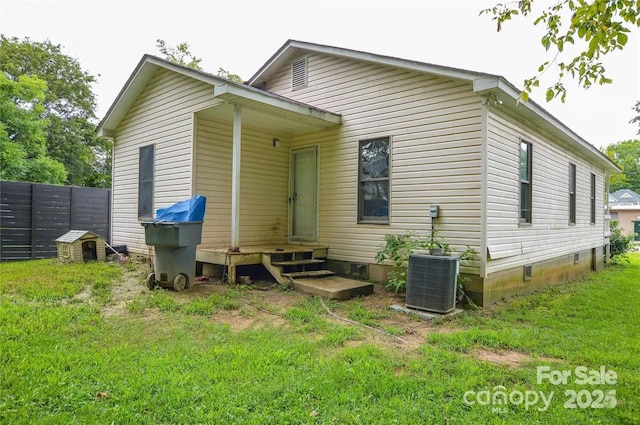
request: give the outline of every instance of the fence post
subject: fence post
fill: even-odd
[[[36,203],[37,195],[37,184],[33,183],[31,185],[31,238],[30,242],[31,248],[30,247],[31,253],[31,258],[34,259],[36,258],[36,246],[35,246],[37,238],[37,219],[36,208],[33,207]]]

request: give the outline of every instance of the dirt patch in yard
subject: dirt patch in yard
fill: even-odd
[[[483,349],[478,349],[473,354],[473,356],[481,360],[500,365],[509,367],[511,368],[520,367],[523,362],[532,360],[527,354],[514,351],[491,351]]]
[[[534,361],[538,361],[542,360],[548,362],[559,362],[562,360],[548,357],[533,357],[527,354],[515,351],[505,350],[494,351],[485,349],[477,349],[472,354],[473,357],[484,361],[511,368],[515,368],[520,367],[527,363]]]
[[[436,332],[456,332],[455,328],[445,322],[428,320],[416,316],[390,310],[391,304],[404,305],[404,296],[388,291],[381,285],[376,284],[373,294],[350,301],[334,301],[323,300],[322,304],[326,311],[326,320],[346,326],[353,326],[362,329],[363,339],[348,342],[349,346],[367,343],[409,350],[413,350],[422,345],[429,334]],[[240,308],[216,311],[209,319],[215,322],[227,324],[235,331],[271,326],[289,326],[289,321],[284,317],[288,310],[304,303],[310,296],[289,289],[285,289],[272,281],[266,280],[255,281],[252,285],[234,288],[224,282],[217,280],[199,282],[191,288],[180,292],[166,289],[166,294],[182,306],[198,299],[205,299],[215,294],[223,295],[232,290],[238,290],[237,300]],[[149,272],[149,266],[143,263],[135,267],[131,265],[123,267],[122,279],[112,287],[112,301],[101,308],[105,317],[130,315],[127,305],[150,294],[144,280]],[[370,326],[350,318],[349,309],[353,307],[352,303],[357,303],[359,308],[377,317]],[[161,314],[157,309],[148,309],[144,312],[144,316],[155,316]]]

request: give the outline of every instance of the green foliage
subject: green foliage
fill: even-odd
[[[203,60],[194,56],[189,50],[189,46],[187,42],[178,43],[175,47],[169,46],[163,39],[157,39],[156,46],[165,57],[167,61],[196,70],[201,70],[200,63]]]
[[[417,250],[425,250],[434,255],[450,255],[456,251],[451,248],[435,230],[427,237],[420,236],[413,232],[402,234],[388,234],[384,236],[385,244],[377,252],[375,258],[376,263],[380,263],[387,260],[392,260],[394,268],[389,274],[389,279],[385,285],[387,288],[396,292],[401,292],[405,290],[407,276],[406,267],[410,254]],[[476,251],[468,245],[464,251],[460,252],[460,260],[462,263],[472,261],[475,257]],[[459,275],[458,282],[459,286],[463,283]]]
[[[0,262],[0,295],[4,294],[21,297],[27,300],[46,300],[51,301],[71,298],[77,295],[87,287],[91,288],[92,295],[103,304],[111,300],[111,287],[113,280],[121,276],[120,268],[110,264],[97,262],[85,263],[61,263],[56,259],[15,262]]]
[[[610,228],[610,262],[613,264],[620,264],[629,260],[626,254],[630,249],[633,239],[633,235],[629,235],[625,236],[619,226],[619,221],[615,220],[611,220],[609,224]]]
[[[38,173],[14,173],[11,180],[36,181],[43,181],[43,175],[53,175],[47,183],[61,183],[84,186],[108,187],[110,183],[110,161],[111,150],[109,141],[95,135],[95,115],[96,101],[91,87],[96,81],[95,77],[82,69],[78,61],[63,53],[60,45],[54,45],[50,41],[38,42],[27,39],[10,38],[0,35],[0,67],[9,81],[21,83],[28,79],[35,79],[44,83],[43,97],[38,99],[39,108],[34,113],[40,121],[44,140],[41,144],[44,148],[42,156],[51,159],[47,161],[40,160],[38,165],[43,170]],[[13,99],[14,105],[24,108],[34,103]],[[61,167],[55,163],[61,163],[64,167],[64,177]],[[14,162],[19,166],[19,158]]]
[[[609,191],[614,192],[620,189],[630,189],[636,192],[640,192],[640,140],[628,140],[610,144],[603,149],[604,153],[622,169],[622,174],[615,174],[610,177],[610,186]]]
[[[636,116],[630,120],[630,123],[635,123],[639,125],[640,125],[640,101],[637,101],[633,108],[636,114]],[[640,129],[639,129],[637,134],[640,134]]]
[[[555,2],[536,12],[532,10],[535,0],[525,0],[516,2],[499,3],[493,7],[482,10],[479,14],[491,14],[497,25],[497,30],[501,31],[505,23],[518,15],[526,16],[535,14],[534,25],[542,24],[545,32],[541,39],[541,44],[546,51],[551,51],[552,58],[539,66],[537,75],[524,81],[524,88],[521,94],[521,99],[526,102],[533,88],[539,86],[539,77],[554,66],[558,77],[557,82],[546,89],[547,102],[559,96],[563,102],[567,96],[563,81],[566,75],[577,80],[582,87],[587,88],[594,84],[608,84],[613,81],[605,75],[606,70],[601,61],[603,56],[617,50],[622,50],[627,44],[631,27],[640,27],[640,9],[636,1],[628,0],[566,0]],[[565,49],[571,45],[578,46],[579,54],[570,53],[568,60],[562,60]],[[566,50],[574,52],[574,48]]]
[[[180,43],[174,47],[168,46],[164,40],[158,39],[155,45],[164,56],[164,59],[170,62],[196,70],[202,70],[200,64],[202,59],[194,56],[189,50],[189,46],[187,42]],[[243,79],[238,74],[233,74],[221,67],[219,67],[216,76],[238,83],[243,83]]]
[[[217,294],[212,294],[205,298],[195,300],[183,306],[182,310],[187,314],[191,314],[205,316],[210,316],[216,312],[222,310],[237,310],[240,308],[240,304],[237,299],[238,292],[230,291],[223,295]]]
[[[216,75],[219,77],[224,78],[231,81],[239,83],[243,83],[243,80],[239,75],[230,73],[230,72],[220,67],[218,70]]]
[[[0,75],[0,180],[28,181],[57,184],[63,183],[66,178],[66,172],[63,165],[59,162],[47,157],[46,146],[46,132],[47,120],[43,120],[45,94],[47,87],[46,82],[34,76],[20,75],[15,81],[8,78],[4,70]]]
[[[634,296],[640,271],[640,255],[630,253],[630,263],[592,274],[588,279],[544,290],[479,312],[468,311],[437,324],[408,320],[409,329],[430,328],[424,341],[413,334],[413,344],[405,345],[343,322],[329,320],[315,298],[298,304],[292,313],[271,321],[271,314],[249,329],[235,329],[218,316],[215,320],[181,311],[157,311],[137,317],[129,314],[105,316],[88,304],[23,298],[14,293],[0,292],[0,389],[0,424],[61,423],[173,424],[178,423],[253,424],[273,423],[292,424],[491,424],[495,423],[542,424],[637,424],[640,389],[638,385],[640,326],[640,299]],[[510,403],[502,413],[496,413],[495,406],[463,403],[464,392],[490,390],[503,385],[507,390],[556,392],[547,411]],[[616,385],[578,385],[572,377],[565,386],[537,382],[536,366],[549,365],[553,371],[573,371],[579,365],[598,372],[601,366],[618,374]],[[77,269],[42,274],[53,267],[46,260],[2,265],[2,284],[9,270],[13,281],[64,280],[69,272],[87,277],[97,264],[79,265]],[[565,390],[590,391],[615,389],[619,403],[614,409],[564,408]],[[480,359],[480,349],[496,355],[519,355],[512,368]],[[329,303],[333,307],[361,310],[362,300]],[[385,331],[403,337],[411,337],[402,328],[391,325]],[[165,291],[165,295],[185,300],[184,295]],[[317,325],[311,332],[296,325],[300,324]],[[122,278],[114,275],[112,285]],[[240,295],[250,297],[253,290]]]

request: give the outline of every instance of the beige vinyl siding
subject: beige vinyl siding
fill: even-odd
[[[144,230],[137,218],[139,147],[155,143],[154,210],[193,196],[191,184],[192,178],[193,113],[216,103],[211,86],[167,70],[159,70],[135,102],[117,129],[114,145],[113,182],[113,242],[119,244],[126,244],[131,251],[146,253],[148,249],[144,242]]]
[[[375,64],[310,53],[308,57],[308,87],[291,92],[290,67],[285,66],[269,83],[266,89],[343,115],[343,125],[335,129],[292,137],[292,146],[296,148],[317,145],[319,149],[319,242],[329,244],[329,257],[333,259],[372,263],[385,234],[414,231],[427,236],[431,225],[428,216],[429,205],[440,204],[441,216],[436,222],[436,228],[452,246],[463,249],[468,244],[479,250],[481,226],[480,216],[481,178],[481,98],[473,93],[468,83]],[[391,141],[391,196],[389,225],[357,224],[358,140],[389,136]]]
[[[288,183],[289,163],[288,136],[260,132],[243,123],[242,133],[241,170],[240,187],[241,191],[240,206],[240,245],[284,244],[287,240],[288,230]],[[230,244],[231,234],[231,192],[232,140],[231,123],[217,121],[213,118],[198,115],[197,121],[196,192],[207,197],[207,208],[203,232],[202,246],[225,246]],[[273,147],[272,141],[273,137],[279,137],[281,145],[277,148]]]
[[[602,204],[604,185],[604,171],[596,168],[583,158],[506,117],[490,111],[488,124],[487,229],[487,245],[491,259],[487,262],[487,273],[490,274],[510,267],[533,263],[604,245]],[[532,208],[532,225],[519,225],[519,160],[520,138],[532,143]],[[577,165],[577,177],[576,225],[569,225],[569,162]],[[590,173],[596,175],[596,224],[590,224]]]

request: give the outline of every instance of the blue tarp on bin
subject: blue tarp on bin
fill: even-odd
[[[201,195],[197,195],[185,201],[181,201],[165,208],[160,208],[156,210],[156,216],[155,221],[160,222],[202,222],[204,219],[206,203],[206,197]]]

